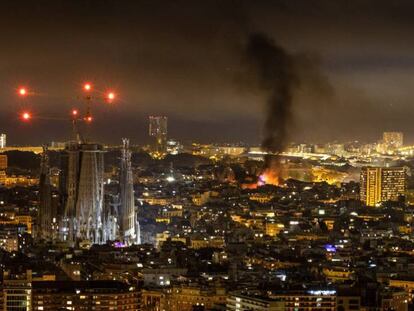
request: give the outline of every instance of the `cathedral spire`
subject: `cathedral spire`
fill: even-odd
[[[135,208],[135,204],[133,184],[133,178],[131,164],[131,153],[129,145],[129,139],[123,137],[122,141],[123,145],[122,150],[121,162],[119,178],[120,192],[120,204],[119,208],[120,224],[120,237],[125,244],[129,245],[141,242],[140,239],[139,225],[137,221],[137,217]]]

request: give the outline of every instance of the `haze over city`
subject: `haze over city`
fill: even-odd
[[[14,127],[13,142],[18,143],[40,143],[56,138],[63,140],[67,136],[66,128],[58,121],[40,120],[27,128],[16,124],[15,111],[16,104],[15,88],[22,84],[36,92],[31,99],[36,113],[40,115],[62,116],[76,102],[81,84],[87,80],[103,86],[114,87],[119,94],[119,101],[115,107],[97,109],[94,132],[97,139],[115,143],[120,136],[133,132],[132,141],[136,143],[145,139],[146,116],[150,114],[167,114],[172,121],[170,127],[172,136],[183,140],[260,142],[263,117],[263,97],[239,82],[242,69],[241,45],[246,41],[245,32],[264,32],[290,53],[306,55],[317,63],[331,90],[329,96],[310,96],[308,89],[301,90],[294,100],[290,132],[293,141],[372,140],[378,138],[383,130],[401,130],[406,132],[407,139],[411,140],[410,108],[413,97],[410,86],[413,48],[410,38],[414,26],[410,14],[413,8],[412,1],[358,1],[348,2],[318,1],[138,1],[60,1],[1,2],[1,19],[3,47],[0,52],[1,119],[5,131]],[[25,134],[29,131],[34,135],[30,138]]]
[[[414,68],[413,21],[414,1],[254,0],[149,0],[59,0],[17,1],[0,1],[0,254],[0,311],[109,311],[405,311],[414,310],[414,140],[412,72]]]

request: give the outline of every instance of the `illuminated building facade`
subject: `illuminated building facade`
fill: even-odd
[[[360,200],[368,206],[375,206],[381,202],[392,201],[398,201],[401,196],[404,196],[406,188],[406,173],[404,168],[400,167],[382,168],[384,167],[365,167],[361,169],[360,180]]]
[[[3,133],[1,134],[0,135],[0,149],[2,149],[6,147],[7,145],[7,135]]]
[[[31,297],[32,299],[32,270],[27,270],[26,272],[17,274],[11,273],[11,271],[5,271],[3,274],[3,303],[2,310],[13,311],[32,311]]]
[[[249,293],[234,292],[228,296],[227,301],[226,310],[245,310],[268,311],[284,310],[288,311],[299,310],[307,311],[318,310],[333,311],[337,310],[337,294],[335,290],[310,290],[308,291],[290,291],[279,293],[271,294],[267,296]],[[355,310],[359,310],[359,303],[355,304],[356,308]]]
[[[64,209],[62,232],[62,239],[70,242],[83,241],[100,244],[115,237],[106,236],[105,224],[103,223],[104,173],[103,145],[88,143],[69,143],[65,151],[62,161],[61,191],[63,199]]]
[[[149,116],[149,135],[153,140],[152,152],[155,157],[161,157],[165,155],[167,147],[167,128],[168,118],[165,116]]]
[[[140,244],[140,230],[135,207],[135,202],[133,184],[133,179],[131,165],[131,153],[129,147],[129,140],[124,137],[123,143],[120,172],[120,179],[119,183],[120,187],[120,206],[119,210],[120,224],[120,237],[126,245],[130,245],[135,243]]]
[[[32,310],[54,311],[55,310],[121,310],[140,310],[140,290],[139,288],[115,281],[36,281],[32,283]]]
[[[182,152],[184,148],[184,146],[179,142],[175,140],[171,139],[166,142],[166,150],[168,154],[169,154],[175,155]]]
[[[8,158],[6,154],[2,154],[1,156],[0,154],[0,170],[6,170],[8,166]]]
[[[165,310],[166,300],[165,294],[159,291],[155,290],[148,290],[146,289],[142,291],[141,306],[141,310],[146,311],[158,311]]]
[[[24,233],[29,233],[28,226],[17,219],[2,219],[0,222],[0,249],[3,249],[9,252],[14,252],[21,251],[23,247],[27,244],[28,235]]]
[[[0,155],[0,184],[5,185],[7,180],[6,170],[8,165],[8,160],[7,155],[3,154],[4,155]]]
[[[284,224],[279,222],[267,221],[265,225],[265,231],[266,235],[273,237],[277,236],[283,229],[284,231]]]
[[[181,311],[204,310],[210,310],[214,308],[214,306],[221,304],[225,304],[227,295],[224,288],[201,288],[197,286],[192,287],[173,287],[167,301],[171,311]]]

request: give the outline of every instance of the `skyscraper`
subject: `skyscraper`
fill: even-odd
[[[81,241],[87,241],[100,244],[106,242],[105,229],[102,221],[103,213],[104,177],[103,179],[104,169],[103,146],[98,144],[90,143],[72,143],[68,144],[62,159],[62,181],[61,185],[64,202],[64,207],[62,231],[63,239],[70,242]]]
[[[160,156],[160,157],[164,156],[166,152],[167,132],[167,126],[168,120],[166,116],[149,116],[149,135],[153,140],[152,151],[155,156]]]
[[[123,144],[119,180],[120,192],[120,201],[119,210],[120,224],[119,228],[120,230],[119,235],[123,242],[128,245],[136,243],[140,245],[140,232],[135,207],[135,202],[133,186],[133,179],[131,165],[131,153],[129,147],[129,140],[125,138],[122,140]]]
[[[401,167],[384,168],[382,167],[365,167],[361,169],[360,182],[360,197],[361,201],[368,206],[375,206],[381,202],[390,201],[396,201],[405,194],[406,181],[405,169]]]
[[[7,135],[3,133],[1,134],[0,135],[0,149],[5,148],[7,145]]]
[[[48,150],[47,146],[43,146],[43,152],[41,158],[41,167],[39,185],[39,206],[37,223],[36,232],[36,237],[39,239],[43,239],[48,240],[52,239],[56,223],[56,218],[52,214],[52,199],[50,177],[50,170],[49,161]]]

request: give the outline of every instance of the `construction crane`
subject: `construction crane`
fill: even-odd
[[[104,101],[105,103],[112,104],[116,99],[116,93],[111,90],[104,92],[95,92],[92,83],[87,82],[82,85],[83,93],[81,99],[85,109],[83,114],[78,108],[73,108],[70,113],[70,117],[64,117],[33,115],[30,109],[29,101],[29,97],[37,94],[25,86],[21,86],[17,89],[17,93],[20,98],[20,102],[23,107],[20,112],[20,119],[24,122],[28,122],[34,119],[59,120],[70,120],[72,124],[72,139],[79,143],[83,142],[85,138],[80,134],[79,126],[81,123],[87,126],[93,122],[94,118],[92,112],[92,105],[95,101],[100,102]]]

